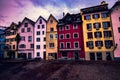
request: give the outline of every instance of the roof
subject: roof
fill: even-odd
[[[47,21],[48,22],[51,16],[56,22],[58,22],[56,18],[51,14],[50,15]]]
[[[68,13],[61,19],[59,19],[58,24],[57,26],[69,24],[73,23],[71,24],[80,23],[82,22],[81,14],[80,13],[76,14],[72,14]]]
[[[41,16],[39,16],[39,17],[36,21],[36,22],[41,18],[46,22],[47,22],[46,19]]]
[[[114,8],[118,6],[120,6],[120,0],[118,0],[113,6],[110,10],[110,12],[113,12]]]
[[[84,14],[97,12],[106,11],[108,10],[108,4],[103,4],[105,5],[99,5],[86,8],[81,9],[83,15]]]

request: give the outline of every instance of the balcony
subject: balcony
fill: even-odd
[[[59,49],[59,51],[72,51],[79,50],[80,52],[81,48],[67,48],[65,49],[64,47],[63,49]]]

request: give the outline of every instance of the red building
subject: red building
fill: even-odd
[[[82,29],[82,22],[81,15],[79,14],[71,14],[67,13],[61,20],[60,18],[57,26],[58,34],[58,59],[62,59],[73,60],[84,60],[85,56],[84,51],[83,34]]]

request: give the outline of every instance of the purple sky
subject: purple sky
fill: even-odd
[[[68,13],[66,12],[73,13],[79,13],[81,8],[85,8],[87,7],[99,5],[103,0],[4,0],[0,0],[0,25],[3,26],[9,26],[11,23],[12,22],[18,23],[18,21],[21,21],[25,18],[23,17],[27,17],[33,20],[34,21],[38,20],[37,19],[40,15],[44,17],[46,20],[49,16],[49,14],[53,14],[57,19],[62,18],[62,16],[63,12]],[[116,1],[119,1],[117,0],[104,0],[105,1],[109,4],[109,8],[111,8]]]

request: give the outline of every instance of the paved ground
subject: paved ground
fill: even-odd
[[[110,62],[104,62],[100,61],[96,62],[78,61],[16,61],[12,60],[14,61],[0,61],[0,80],[120,80],[120,62],[108,61]]]

